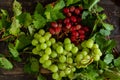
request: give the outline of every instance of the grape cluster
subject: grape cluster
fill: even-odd
[[[34,38],[32,41],[32,45],[35,46],[32,51],[34,55],[35,54],[40,56],[39,62],[42,64],[42,67],[47,69],[51,71],[52,73],[52,78],[56,80],[61,80],[63,76],[64,77],[67,77],[72,78],[74,75],[75,70],[76,72],[76,68],[81,68],[85,67],[89,64],[94,61],[98,61],[99,60],[101,55],[102,55],[102,53],[99,48],[99,46],[93,41],[95,40],[89,39],[84,41],[80,44],[77,46],[73,43],[71,42],[70,38],[66,38],[62,41],[64,42],[56,41],[55,37],[54,39],[51,34],[49,33],[51,32],[46,32],[42,29],[40,29],[38,33],[35,33]]]
[[[72,7],[65,7],[63,10],[64,15],[65,13],[66,18],[63,20],[59,20],[55,22],[56,21],[52,22],[51,23],[51,27],[49,28],[49,32],[53,35],[55,36],[56,34],[58,40],[59,39],[66,37],[69,37],[71,39],[72,43],[73,43],[77,44],[81,42],[87,38],[87,34],[89,34],[90,30],[87,26],[83,26],[81,22],[81,18],[82,12],[83,11],[82,7],[74,6],[70,6]]]

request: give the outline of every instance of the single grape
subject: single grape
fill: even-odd
[[[39,61],[40,63],[44,63],[46,61],[42,58],[40,58]]]
[[[38,33],[41,35],[44,35],[45,33],[44,29],[40,29]]]
[[[57,72],[58,70],[58,69],[57,65],[53,64],[48,68],[53,72]]]
[[[39,52],[39,50],[38,52],[36,48],[33,48],[32,51],[33,54],[38,54]]]
[[[32,41],[32,45],[35,46],[38,44],[38,40],[34,39]]]
[[[40,43],[44,43],[45,42],[45,38],[44,37],[40,37],[39,40]]]
[[[46,54],[50,55],[52,51],[50,47],[47,47],[45,50],[45,54]]]
[[[41,50],[41,45],[39,44],[37,45],[36,46],[36,50],[39,51]]]
[[[51,51],[53,52],[49,55],[53,58],[56,58],[57,56],[57,55],[56,51]]]
[[[65,50],[70,51],[71,51],[72,47],[72,44],[70,43],[66,44],[65,45]]]
[[[41,43],[40,48],[41,49],[43,50],[47,48],[47,47],[46,43]]]
[[[71,67],[72,72],[75,72],[76,71],[76,67]]]
[[[68,78],[71,79],[73,79],[74,75],[74,73],[70,73],[69,75],[68,73]]]
[[[99,48],[95,48],[93,52],[95,53],[95,55],[103,56],[102,55],[102,53],[100,49]]]
[[[55,42],[52,46],[52,48],[56,50],[56,49],[59,45],[56,43]]]
[[[87,48],[83,48],[82,51],[86,51],[88,53],[91,51]]]
[[[35,32],[34,37],[35,39],[40,40],[38,39],[42,36],[40,34],[36,33]]]
[[[74,55],[75,54],[78,52],[78,47],[73,47],[71,51]]]
[[[47,54],[45,54],[41,57],[45,60],[48,60],[49,59],[49,55]]]
[[[56,41],[55,38],[51,38],[50,40],[53,45]]]
[[[46,32],[44,36],[45,40],[48,41],[50,39],[51,35],[49,32]]]
[[[62,54],[63,52],[63,47],[62,46],[58,46],[57,48],[56,46],[56,50],[58,54]]]
[[[51,41],[49,40],[50,41],[46,41],[47,46],[51,47],[49,46],[51,46]]]
[[[65,77],[66,75],[64,71],[60,71],[59,74],[60,77]]]
[[[64,63],[59,63],[58,66],[59,69],[64,70],[66,69],[66,64]]]
[[[47,69],[52,63],[52,61],[51,60],[47,60],[43,63],[46,67]]]
[[[94,55],[93,57],[94,61],[99,61],[100,60],[100,56],[98,55]]]
[[[80,52],[80,54],[82,54],[84,56],[88,55],[88,52],[84,50],[85,51]]]
[[[72,53],[70,52],[68,52],[67,55],[67,57],[72,57]]]
[[[67,75],[71,73],[71,70],[68,66],[65,70],[65,74],[67,74]]]
[[[66,54],[68,53],[65,49],[62,54],[64,55],[68,55]]]
[[[59,78],[59,74],[56,72],[52,74],[52,78],[56,80]]]
[[[81,54],[77,54],[75,60],[77,61],[75,62],[80,62],[83,58],[84,56]]]
[[[40,52],[39,50],[39,55],[42,56],[46,53],[42,50]]]
[[[95,48],[99,48],[99,45],[97,44],[93,44],[93,48],[92,46],[93,50]]]
[[[70,64],[74,63],[73,62],[73,59],[70,57],[67,58],[67,63]]]
[[[85,64],[89,63],[89,62],[91,58],[89,55],[86,55],[81,62],[81,64]]]
[[[91,39],[90,39],[86,41],[86,47],[91,48],[93,47],[94,41]]]
[[[71,41],[69,38],[65,38],[64,43],[64,44],[68,44],[72,42]]]
[[[82,42],[81,45],[83,48],[86,48],[86,43],[87,41],[86,40]]]
[[[59,57],[59,62],[63,63],[66,62],[66,56],[62,55]]]

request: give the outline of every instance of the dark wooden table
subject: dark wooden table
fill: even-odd
[[[109,1],[111,0],[101,0],[99,4],[105,9],[105,13],[108,15],[108,19],[107,21],[115,26],[115,30],[113,31],[111,36],[110,36],[111,38],[116,40],[117,41],[117,45],[116,49],[120,52],[120,6],[119,6],[118,2],[119,4],[120,2],[119,0],[115,0]],[[33,76],[26,74],[23,72],[23,68],[22,63],[15,65],[14,69],[10,71],[5,71],[7,70],[0,69],[0,80],[35,80],[35,78]],[[21,2],[25,12],[25,10],[30,11],[32,11],[33,10],[35,6],[34,6],[38,1],[45,5],[45,4],[49,3],[53,1],[56,1],[54,0],[23,0],[25,1],[21,0],[17,0]],[[7,9],[12,15],[11,9],[12,5],[12,1],[14,0],[0,0],[0,9]],[[114,1],[119,1],[117,2],[118,5],[117,5],[111,1]],[[4,43],[0,43],[3,44],[4,46]],[[2,49],[1,47],[0,49]]]

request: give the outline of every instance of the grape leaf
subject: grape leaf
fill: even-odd
[[[19,53],[12,43],[9,43],[8,46],[9,50],[13,57],[19,57]]]
[[[32,15],[31,17],[30,13],[25,12],[23,13],[18,16],[17,17],[18,21],[19,19],[20,24],[25,25],[23,26],[28,27],[32,22]]]
[[[14,17],[12,23],[10,27],[9,33],[15,36],[17,36],[19,34],[21,25],[20,26],[19,20]]]
[[[0,57],[0,67],[4,68],[5,69],[12,69],[13,67],[12,63],[7,59],[4,57]]]
[[[55,10],[59,10],[65,7],[65,4],[64,0],[61,0],[57,1],[57,2],[54,7],[53,9]]]
[[[18,51],[25,48],[27,46],[31,44],[31,38],[32,40],[31,36],[30,36],[23,34],[19,36],[17,40],[16,38],[15,45],[15,47]]]
[[[109,36],[111,33],[109,30],[101,29],[100,32],[103,36]]]
[[[2,21],[1,19],[0,22],[0,30],[3,28]]]
[[[118,59],[114,59],[114,65],[116,66],[120,66],[120,57],[116,58]]]
[[[36,29],[39,29],[44,27],[46,23],[46,19],[42,16],[39,14],[38,13],[34,14],[33,26],[34,25]]]
[[[106,64],[110,64],[114,58],[115,57],[111,54],[107,54],[104,59],[104,61]]]
[[[105,29],[110,31],[114,29],[113,25],[106,23],[102,23],[102,24]]]
[[[40,73],[37,77],[37,80],[46,80],[45,77],[43,77]]]
[[[72,4],[74,4],[80,1],[81,0],[66,0],[66,5],[68,6]]]
[[[100,0],[90,0],[89,3],[90,1],[89,6],[88,10],[89,9],[90,12],[91,10]]]
[[[41,3],[37,3],[37,7],[36,5],[34,13],[34,14],[38,13],[36,14],[41,14],[41,16],[44,12],[44,8]]]
[[[17,16],[21,14],[22,12],[22,7],[20,3],[18,1],[14,0],[13,4],[13,8],[14,16]]]
[[[89,15],[89,11],[83,11],[82,15],[82,19],[87,19],[85,18]]]

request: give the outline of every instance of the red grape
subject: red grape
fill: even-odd
[[[63,11],[65,14],[68,13],[69,13],[69,8],[64,8]]]
[[[53,27],[57,27],[59,25],[55,22],[51,22],[51,26]]]
[[[55,34],[55,29],[53,28],[49,28],[49,32],[53,35]]]
[[[77,20],[75,16],[71,16],[70,19],[72,22],[76,22]]]

